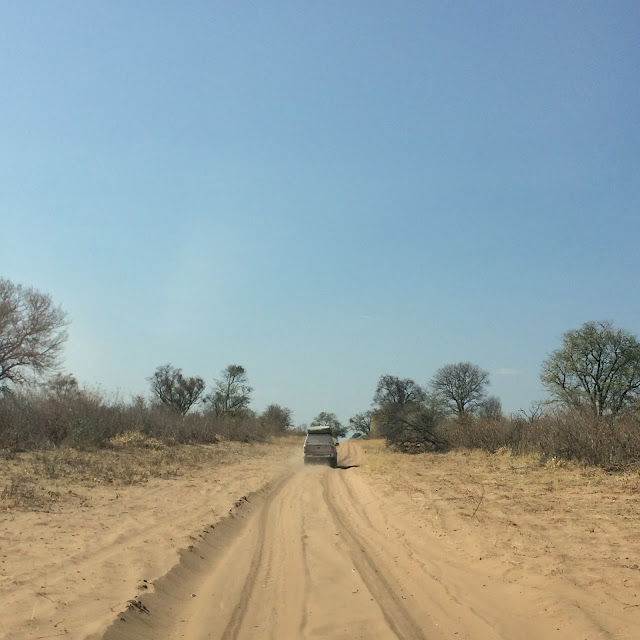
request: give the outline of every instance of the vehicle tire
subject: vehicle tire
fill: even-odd
[[[330,466],[333,468],[337,468],[338,464],[337,463],[337,456],[333,456],[335,457],[330,458]]]

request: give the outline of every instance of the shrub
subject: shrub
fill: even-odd
[[[497,420],[487,420],[468,415],[442,422],[437,428],[437,434],[452,447],[480,449],[490,452],[507,449],[516,455],[535,453],[540,454],[543,460],[572,460],[585,464],[614,470],[640,464],[640,416],[638,412],[606,417],[596,416],[587,410],[575,409],[561,409],[543,414],[527,415],[521,414]]]
[[[516,439],[516,431],[514,423],[510,420],[501,418],[495,419],[481,419],[469,414],[464,414],[460,417],[447,419],[438,426],[438,435],[452,447],[460,447],[474,449],[481,449],[492,453],[504,447],[512,448]]]
[[[220,437],[245,442],[264,440],[271,436],[284,433],[278,425],[262,421],[250,411],[229,415],[216,415],[212,412],[183,415],[161,404],[149,403],[138,397],[129,403],[118,401],[108,401],[98,393],[71,387],[62,392],[58,386],[54,394],[50,388],[32,388],[0,394],[0,450],[17,451],[58,448],[63,445],[77,449],[90,449],[111,447],[118,437],[128,433],[137,433],[146,438],[170,444],[216,444]]]
[[[446,449],[449,443],[438,433],[437,428],[440,414],[417,403],[407,403],[405,404],[390,404],[384,405],[375,412],[374,419],[377,433],[384,437],[388,445],[398,450],[408,453],[420,453],[426,451],[440,451]]]
[[[637,412],[605,417],[595,416],[586,410],[563,410],[554,413],[538,426],[537,437],[541,453],[546,458],[556,458],[576,461],[609,469],[618,469],[638,464],[640,460],[640,416]]]

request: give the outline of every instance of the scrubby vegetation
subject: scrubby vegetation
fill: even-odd
[[[62,445],[78,449],[111,448],[119,435],[136,433],[164,444],[199,444],[215,443],[220,438],[245,442],[264,440],[270,436],[286,432],[281,421],[272,420],[273,408],[263,417],[248,410],[231,414],[217,414],[213,412],[196,412],[185,415],[164,405],[138,398],[130,402],[118,400],[110,401],[97,392],[80,390],[74,382],[62,389],[49,386],[6,390],[0,397],[0,450],[15,451],[56,448]]]
[[[503,415],[499,398],[486,395],[490,375],[471,363],[451,364],[439,369],[430,384],[423,388],[414,381],[389,375],[381,376],[373,398],[374,410],[369,414],[358,414],[349,422],[359,435],[371,434],[385,439],[388,446],[405,453],[418,453],[426,451],[445,451],[458,448],[478,449],[490,452],[505,450],[517,455],[538,454],[545,460],[569,460],[613,470],[640,467],[640,344],[632,333],[614,328],[610,322],[590,323],[565,335],[562,346],[543,363],[541,377],[551,396],[549,403],[534,403],[529,411],[521,411],[508,417]]]
[[[459,419],[443,420],[436,429],[449,448],[479,449],[493,453],[502,450],[507,450],[516,455],[529,454],[539,454],[543,460],[570,460],[589,465],[599,466],[609,470],[621,470],[633,467],[640,468],[640,413],[632,412],[609,417],[596,416],[585,410],[562,408],[552,410],[531,419],[522,414],[495,420],[480,419],[472,415]]]
[[[438,369],[430,382],[423,387],[411,379],[381,375],[373,397],[373,410],[358,413],[348,421],[353,437],[382,436],[390,447],[408,453],[466,448],[493,452],[503,449],[516,454],[538,453],[545,459],[572,460],[609,469],[640,465],[640,343],[634,334],[605,322],[588,322],[578,329],[566,332],[559,348],[542,363],[541,380],[549,392],[550,404],[537,403],[530,411],[504,417],[499,397],[489,396],[490,374],[471,362],[450,363]],[[217,443],[222,439],[249,443],[292,432],[291,410],[272,403],[260,416],[250,409],[252,388],[244,367],[235,363],[224,368],[208,394],[202,377],[183,375],[182,370],[170,364],[159,366],[149,378],[150,396],[131,400],[109,399],[99,392],[81,388],[73,375],[55,374],[67,335],[67,316],[45,293],[0,279],[0,456],[7,457],[18,451],[69,449],[90,451],[97,449],[116,449],[119,443],[139,440],[145,447]],[[344,437],[348,431],[333,413],[321,412],[311,424],[330,425],[337,437]]]
[[[545,461],[553,459],[574,461],[611,470],[621,470],[640,466],[640,410],[630,410],[615,414],[597,415],[586,407],[535,404],[529,411],[523,411],[504,417],[500,412],[488,413],[481,411],[450,415],[435,403],[431,402],[383,403],[374,410],[371,417],[371,431],[363,437],[384,438],[388,446],[403,453],[440,452],[456,449],[474,449],[489,452],[508,451],[515,455],[538,455]]]
[[[286,434],[291,424],[291,410],[272,403],[260,416],[249,408],[252,390],[244,367],[236,364],[228,365],[214,383],[212,392],[205,395],[205,382],[200,376],[184,376],[182,370],[170,364],[159,366],[149,379],[150,398],[138,397],[130,401],[107,398],[99,392],[81,388],[73,375],[56,373],[67,336],[67,317],[64,311],[55,305],[49,295],[0,278],[0,450],[4,458],[17,451],[57,449],[62,446],[78,450],[113,449],[119,442],[139,439],[148,445],[209,444],[216,443],[222,438],[243,442],[266,440],[269,436]]]

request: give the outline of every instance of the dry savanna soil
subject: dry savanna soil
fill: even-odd
[[[527,639],[630,640],[640,637],[640,476],[636,473],[608,475],[599,470],[502,454],[462,452],[408,456],[390,452],[379,441],[343,442],[339,449],[339,468],[301,464],[301,440],[294,438],[261,444],[222,443],[208,447],[171,449],[134,447],[112,452],[25,454],[0,462],[0,636],[11,640],[55,637],[151,640],[347,638],[456,639]]]

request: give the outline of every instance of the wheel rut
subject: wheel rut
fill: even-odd
[[[472,576],[441,548],[429,543],[372,491],[357,468],[333,469],[311,465],[305,467],[300,463],[265,490],[240,501],[240,505],[182,555],[179,563],[120,615],[106,633],[103,640],[252,640],[313,639],[439,640],[443,638],[494,640],[513,637],[514,625],[505,625],[501,634],[491,620],[496,598],[486,597],[479,576]],[[340,450],[348,460],[362,456],[353,443],[344,443]],[[452,597],[452,593],[465,594],[465,598]]]
[[[420,625],[413,620],[411,612],[408,607],[403,604],[403,588],[389,580],[386,568],[378,564],[367,548],[371,542],[359,534],[346,514],[339,506],[332,493],[329,482],[325,482],[323,493],[324,498],[333,519],[348,545],[351,558],[354,564],[381,611],[389,627],[399,640],[421,640],[426,638]],[[361,515],[360,528],[370,529],[371,523]],[[357,513],[359,509],[353,509],[351,513]],[[351,491],[346,492],[351,496]]]

